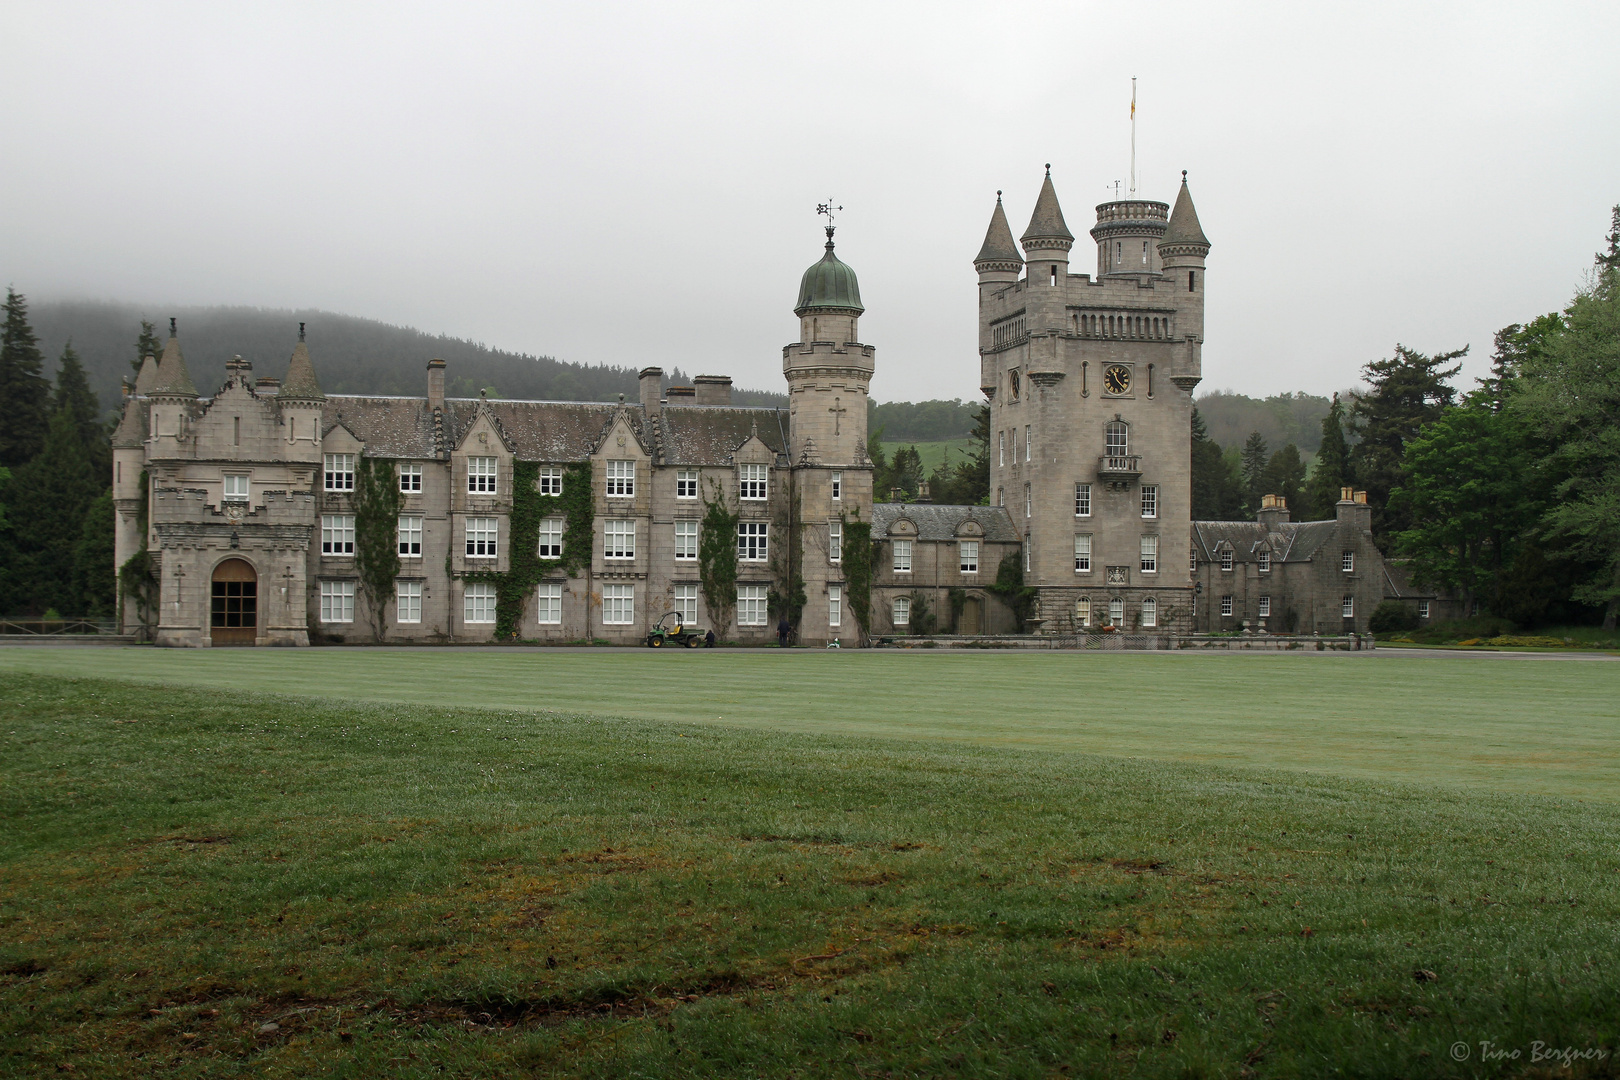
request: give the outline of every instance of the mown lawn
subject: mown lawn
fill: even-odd
[[[1430,1076],[1569,1075],[1529,1061],[1534,1045],[1611,1053],[1576,1074],[1612,1075],[1620,1029],[1614,926],[1620,911],[1620,808],[1615,803],[1079,753],[540,712],[326,701],[237,691],[41,676],[10,670],[0,692],[0,1072],[17,1075],[196,1076]],[[1480,1061],[1483,1041],[1520,1057]]]

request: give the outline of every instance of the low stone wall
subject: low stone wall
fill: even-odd
[[[1096,633],[1079,635],[1013,635],[880,637],[873,642],[876,647],[895,648],[1011,649],[1102,651],[1339,651],[1362,651],[1376,648],[1372,635],[1213,635],[1187,634]]]

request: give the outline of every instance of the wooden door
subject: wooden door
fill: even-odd
[[[981,601],[976,598],[967,598],[964,603],[961,614],[959,633],[963,635],[977,635],[982,633],[981,624]]]
[[[231,558],[220,563],[213,573],[211,603],[211,639],[214,646],[255,645],[257,610],[257,576],[252,566],[242,559]]]

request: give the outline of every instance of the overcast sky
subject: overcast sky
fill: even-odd
[[[1398,341],[1424,351],[1472,346],[1471,375],[1484,371],[1494,329],[1560,307],[1580,284],[1620,199],[1620,4],[1228,5],[915,3],[89,4],[6,2],[0,52],[0,276],[33,298],[90,297],[164,304],[316,306],[569,360],[732,374],[742,386],[781,389],[780,347],[798,336],[792,309],[801,272],[822,254],[817,202],[840,201],[838,252],[859,274],[880,400],[977,396],[975,256],[999,188],[1021,234],[1048,161],[1076,244],[1073,270],[1094,271],[1093,211],[1130,172],[1130,78],[1138,77],[1138,196],[1170,200],[1184,168],[1210,241],[1204,384],[1254,394],[1341,389]]]

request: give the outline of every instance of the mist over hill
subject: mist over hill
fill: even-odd
[[[301,321],[307,324],[308,345],[324,392],[422,396],[426,391],[425,363],[434,356],[447,361],[447,392],[452,396],[475,396],[481,388],[503,398],[611,401],[620,393],[637,400],[637,368],[573,363],[550,357],[505,352],[473,342],[358,317],[311,309],[175,306],[161,308],[116,302],[29,300],[29,315],[47,360],[47,374],[53,376],[63,346],[70,338],[82,359],[92,387],[104,407],[114,409],[120,400],[119,380],[134,377],[131,364],[142,318],[155,323],[160,340],[167,337],[167,318],[176,317],[187,367],[204,397],[225,381],[225,361],[237,354],[252,363],[256,375],[284,376]],[[749,405],[786,405],[786,394],[734,388],[733,401]],[[676,368],[665,372],[665,384],[691,382],[687,374]]]

